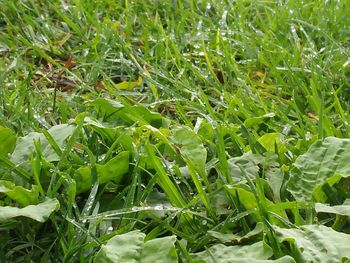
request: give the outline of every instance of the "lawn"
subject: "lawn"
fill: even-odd
[[[0,0],[0,262],[143,262],[252,263],[350,262],[350,6],[346,0],[283,1],[254,0],[165,0],[53,0],[41,1],[19,0]]]

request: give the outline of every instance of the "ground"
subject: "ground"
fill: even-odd
[[[0,262],[340,262],[350,257],[350,253],[344,245],[350,238],[349,174],[350,148],[349,108],[350,76],[350,5],[345,1],[215,1],[203,0],[173,1],[137,0],[133,1],[51,0],[46,1],[0,0]]]

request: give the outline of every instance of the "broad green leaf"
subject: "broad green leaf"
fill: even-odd
[[[273,193],[274,201],[276,202],[280,202],[281,200],[280,196],[280,192],[283,182],[284,178],[284,174],[283,170],[279,165],[277,162],[271,162],[269,168],[264,170],[266,179]]]
[[[252,117],[248,119],[244,122],[244,126],[247,128],[257,125],[259,125],[265,122],[266,122],[267,119],[272,118],[275,116],[275,113],[271,112],[264,115],[257,117]]]
[[[210,142],[214,141],[215,133],[215,132],[212,125],[209,123],[199,118],[197,119],[198,127],[196,123],[194,130],[203,141],[207,141]],[[199,131],[196,131],[197,130]]]
[[[51,162],[60,160],[59,156],[56,153],[53,147],[49,143],[44,134],[35,132],[31,132],[26,136],[22,137],[17,140],[17,144],[15,149],[11,157],[11,161],[16,164],[21,164],[28,161],[31,152],[35,151],[34,141],[40,141],[42,151],[44,156],[47,161]],[[62,149],[64,148],[64,143],[67,138],[72,135],[75,129],[74,125],[62,124],[51,127],[48,131],[52,137],[55,141],[58,147]]]
[[[117,101],[101,98],[99,98],[88,104],[94,107],[98,110],[99,114],[104,116],[108,121],[113,123],[117,125],[120,124],[126,124],[130,125],[136,122],[140,122],[140,125],[145,125],[149,124],[157,128],[161,127],[163,122],[163,117],[158,113],[150,111],[146,107],[142,106],[135,106],[125,105]]]
[[[162,126],[163,122],[163,118],[160,113],[149,111],[146,107],[142,106],[128,106],[117,113],[115,114],[117,118],[121,118],[124,119],[127,124],[132,124],[139,121],[140,125],[146,125],[148,124],[154,127],[159,128]]]
[[[276,144],[279,153],[282,154],[286,152],[287,150],[286,146],[282,143],[281,138],[281,134],[279,133],[268,133],[266,134],[265,134],[258,139],[258,142],[269,152],[275,153],[275,146]]]
[[[257,155],[249,151],[241,156],[235,157],[228,160],[230,170],[232,177],[234,181],[244,181],[246,180],[240,168],[241,167],[249,177],[253,180],[259,175],[260,168],[262,168],[267,181],[274,195],[274,200],[279,202],[280,198],[280,191],[283,181],[284,174],[277,161],[277,155],[269,153],[266,153],[266,156]]]
[[[89,117],[85,117],[84,122],[84,126],[87,126],[97,133],[102,137],[103,137],[107,145],[112,145],[117,141],[122,148],[126,150],[132,150],[132,144],[135,138],[129,128],[127,128],[123,125],[117,126],[114,124],[107,122],[101,122],[97,120],[95,120]],[[111,150],[106,157],[107,159],[111,153],[112,153],[114,149],[109,149]]]
[[[245,259],[233,259],[227,262],[228,263],[296,263],[296,262],[292,257],[288,256],[284,256],[284,257],[274,260],[260,260],[251,258]]]
[[[207,152],[201,140],[198,135],[188,128],[182,127],[177,127],[172,130],[173,134],[172,138],[175,148],[178,148],[182,157],[186,163],[192,179],[195,185],[197,191],[200,195],[202,201],[205,206],[208,210],[208,213],[213,215],[214,213],[211,205],[209,202],[208,197],[205,191],[203,191],[203,184],[208,188],[210,187],[206,171],[206,166]]]
[[[209,202],[211,203],[214,210],[217,215],[223,215],[232,214],[232,210],[230,209],[232,202],[229,196],[227,196],[226,192],[223,190],[221,190],[216,193],[211,195],[209,195]]]
[[[252,152],[248,152],[241,156],[235,157],[228,160],[230,171],[235,182],[236,181],[240,181],[245,180],[245,178],[240,168],[241,167],[250,178],[253,179],[258,175],[259,171],[259,164],[263,162],[263,157],[259,155],[253,154]]]
[[[117,156],[110,160],[104,165],[96,164],[97,174],[99,184],[102,184],[112,180],[118,184],[122,179],[124,174],[128,171],[129,167],[129,151],[125,151],[118,154]],[[80,193],[86,191],[90,189],[92,184],[91,171],[91,166],[85,166],[87,167],[82,167],[77,170],[75,175],[75,179],[77,187],[77,192]]]
[[[84,122],[84,126],[88,126],[97,133],[101,135],[105,140],[113,141],[117,132],[125,128],[122,126],[116,126],[109,123],[101,122],[97,120],[94,120],[89,117],[85,117]]]
[[[195,260],[191,262],[196,263],[212,263],[210,262],[217,263],[296,263],[296,262],[292,257],[288,256],[284,256],[284,257],[274,260],[265,259],[259,260],[261,259],[247,258],[238,258],[226,259],[222,261],[217,261],[216,258],[212,259],[210,260],[212,261],[206,261],[198,260],[200,261]]]
[[[240,201],[242,206],[243,206],[248,210],[253,210],[257,211],[254,213],[256,216],[258,221],[262,220],[259,213],[258,212],[258,204],[255,195],[249,190],[243,188],[248,188],[244,185],[241,187],[238,186],[226,185],[225,188],[232,196],[234,198],[238,197]],[[268,199],[265,199],[266,207],[268,210],[279,215],[284,218],[288,218],[287,217],[283,209],[281,209]],[[277,224],[280,222],[272,216],[270,220]]]
[[[315,209],[317,213],[325,213],[336,214],[346,216],[350,216],[350,206],[349,204],[345,204],[341,205],[331,206],[320,203],[316,203],[315,205]]]
[[[285,229],[274,226],[276,237],[280,242],[287,242],[296,247],[299,251],[302,262],[341,262],[345,262],[344,259],[350,259],[350,252],[349,248],[350,240],[350,235],[333,230],[332,228],[321,225],[305,225],[300,227],[300,229]]]
[[[326,183],[332,185],[339,181],[341,177],[350,177],[350,139],[340,139],[332,137],[328,137],[323,141],[320,140],[314,143],[305,154],[299,156],[294,164],[290,174],[290,178],[287,184],[287,188],[292,194],[297,201],[310,201],[314,199],[318,201],[325,202],[326,198],[322,190],[322,186]]]
[[[114,236],[108,241],[106,245],[103,245],[97,254],[94,261],[96,263],[114,263],[116,262],[121,263],[125,262],[126,263],[135,263],[139,262],[140,255],[142,250],[143,241],[146,235],[138,231],[133,231],[125,234],[119,235]]]
[[[98,111],[99,112],[106,116],[110,116],[112,115],[121,109],[125,107],[123,104],[115,100],[108,99],[104,98],[99,98],[89,103],[90,106],[94,106]]]
[[[186,159],[191,161],[195,166],[195,167],[201,171],[205,171],[206,160],[207,158],[207,152],[202,142],[196,133],[189,129],[184,127],[178,127],[173,129],[173,133],[172,140],[178,147],[182,156]]]
[[[241,188],[241,187],[229,185],[226,185],[225,188],[233,198],[234,198],[238,197],[240,202],[241,202],[242,206],[244,206],[246,210],[253,210],[257,211],[258,205],[256,201],[256,199],[254,195],[250,190]],[[258,216],[258,214],[257,212],[253,213]]]
[[[37,221],[40,222],[45,222],[53,212],[59,209],[60,205],[57,199],[56,198],[52,199],[47,198],[45,201],[36,205],[30,205],[23,208],[11,207],[10,206],[0,207],[0,222],[1,222],[21,216],[27,217]]]
[[[15,150],[16,141],[17,139],[15,134],[9,129],[2,126],[0,126],[0,155],[8,157],[7,156],[8,154],[13,152],[14,148]]]
[[[222,263],[239,262],[254,262],[254,260],[261,260],[265,260],[269,258],[273,255],[272,249],[261,241],[250,245],[246,245],[242,246],[240,245],[230,246],[226,246],[222,244],[213,245],[213,246],[202,252],[190,254],[194,263],[214,263],[218,262]],[[255,262],[261,262],[257,261]]]
[[[146,146],[149,162],[152,164],[158,175],[157,178],[158,178],[157,182],[163,190],[168,197],[170,202],[174,205],[178,207],[185,207],[186,203],[167,173],[166,169],[163,166],[163,165],[161,161],[156,155],[154,151],[154,146],[148,143],[147,142]]]
[[[22,206],[27,206],[31,204],[37,204],[38,200],[39,190],[38,192],[38,187],[35,185],[33,185],[31,190],[25,188],[21,186],[17,186],[13,183],[9,181],[0,180],[0,193],[4,193],[5,194],[13,200],[15,201]]]
[[[172,207],[172,206],[167,197],[165,193],[160,192],[155,188],[148,196],[146,200],[147,205],[151,207]],[[150,212],[160,218],[164,218],[167,214],[167,211],[158,210],[150,211]]]
[[[94,261],[96,263],[112,263],[116,262],[121,263],[160,263],[165,262],[174,263],[178,262],[174,244],[176,240],[175,236],[166,237],[153,239],[146,242],[143,241],[146,235],[139,231],[133,231],[125,234],[115,236],[110,239],[107,244],[102,246],[100,250],[97,254]]]
[[[148,241],[144,243],[141,254],[140,263],[150,263],[157,262],[161,263],[162,262],[177,263],[178,261],[175,245],[176,237],[174,236],[167,236],[169,237],[165,237],[153,239]]]
[[[243,241],[249,240],[250,238],[255,237],[258,235],[262,235],[264,228],[263,223],[259,222],[258,222],[253,230],[249,232],[245,235],[244,236],[240,236],[235,234],[229,233],[222,233],[214,231],[208,231],[208,234],[213,237],[219,240],[223,243],[230,243],[228,242],[235,243],[239,243]]]

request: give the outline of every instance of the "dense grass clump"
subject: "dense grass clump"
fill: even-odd
[[[281,262],[344,262],[350,258],[346,243],[350,242],[349,205],[350,118],[349,114],[350,70],[350,5],[345,1],[175,1],[132,1],[50,0],[46,1],[0,0],[0,262]]]

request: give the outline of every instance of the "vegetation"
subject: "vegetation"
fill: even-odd
[[[0,0],[0,262],[280,262],[350,262],[350,180],[350,118],[349,114],[350,70],[350,5],[345,1],[244,1],[220,1],[82,0],[58,1]]]

